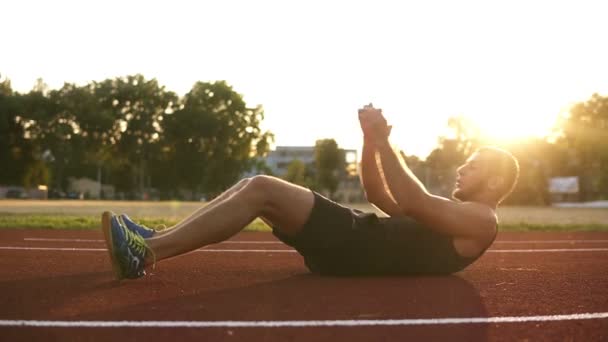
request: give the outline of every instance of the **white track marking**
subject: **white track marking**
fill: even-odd
[[[27,250],[50,251],[92,251],[96,252],[103,251],[107,251],[107,249],[103,248],[74,248],[52,247],[29,247],[7,246],[0,246],[0,250]]]
[[[405,319],[363,320],[317,320],[271,321],[55,321],[33,320],[0,320],[0,326],[23,327],[46,327],[69,328],[270,328],[293,327],[354,327],[377,326],[408,326],[431,325],[464,324],[518,323],[581,320],[602,319],[608,318],[608,312],[600,312],[596,313],[585,313],[561,315],[519,316],[478,317],[462,318],[439,318]]]
[[[24,238],[23,241],[33,241],[56,242],[98,242],[100,243],[105,241],[101,239],[79,239],[57,238]],[[278,241],[224,241],[217,244],[283,244],[282,242]]]
[[[591,252],[604,251],[608,251],[608,248],[568,248],[564,249],[490,249],[485,252],[504,253],[524,253],[545,252]]]
[[[526,240],[522,241],[512,240],[498,240],[493,243],[497,244],[557,244],[564,243],[562,244],[585,243],[608,243],[608,240],[594,240],[588,239],[590,240]],[[105,242],[101,239],[82,239],[60,238],[23,238],[24,241],[58,242]],[[217,244],[284,244],[279,241],[254,241],[238,240],[236,241],[224,241]]]
[[[260,253],[297,253],[297,251],[293,249],[210,249],[204,248],[206,249],[199,249],[194,251],[197,252],[228,252],[245,253],[249,252]]]
[[[567,248],[565,249],[492,249],[485,251],[488,253],[528,253],[561,252],[601,252],[608,251],[608,248]],[[293,249],[213,249],[206,248],[193,251],[195,252],[216,252],[239,253],[297,253],[297,251]],[[0,246],[0,250],[33,250],[56,251],[107,251],[103,248],[86,248],[52,247]]]
[[[497,240],[493,243],[499,244],[503,243],[504,244],[525,244],[529,243],[542,244],[546,243],[549,244],[557,244],[561,243],[565,244],[570,243],[608,243],[608,240],[527,240],[523,241],[511,240]]]
[[[103,251],[108,251],[104,248],[89,248],[67,247],[44,247],[10,246],[0,246],[0,250],[29,250],[52,251],[92,251],[96,252]],[[292,249],[210,249],[204,248],[206,249],[198,249],[193,252],[237,252],[242,253],[246,252],[263,253],[297,253],[297,251]]]
[[[25,238],[22,240],[27,241],[34,241],[55,242],[104,242],[104,240],[100,239],[79,239],[59,238]]]
[[[283,242],[277,241],[244,241],[240,240],[242,241],[225,241],[218,243],[221,244],[284,244]]]

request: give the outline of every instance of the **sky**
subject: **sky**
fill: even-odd
[[[574,103],[588,99],[593,93],[608,94],[608,48],[606,44],[608,1],[431,1],[315,1],[229,1],[123,1],[107,0],[71,1],[65,0],[41,1],[19,0],[2,4],[0,55],[0,75],[9,78],[15,91],[28,92],[40,77],[52,88],[60,88],[64,82],[84,83],[140,73],[183,96],[196,81],[226,80],[251,106],[262,105],[266,113],[263,127],[275,133],[275,145],[313,145],[318,138],[334,138],[343,148],[359,148],[362,140],[356,110],[369,102],[382,109],[393,129],[391,140],[407,153],[425,157],[437,144],[438,136],[448,134],[447,118],[461,114],[478,125],[485,134],[504,140],[548,134],[557,116]]]

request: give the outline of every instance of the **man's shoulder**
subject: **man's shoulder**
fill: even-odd
[[[477,202],[463,202],[463,205],[477,217],[478,226],[475,233],[476,240],[480,241],[485,248],[494,241],[495,237],[496,237],[498,220],[495,209],[486,204]]]
[[[433,201],[438,207],[446,209],[447,207],[461,211],[476,217],[487,222],[497,223],[496,210],[487,204],[481,202],[469,201],[464,201],[464,202],[455,200],[440,196],[433,195],[429,196],[435,199]]]
[[[480,220],[488,224],[496,225],[498,221],[495,209],[488,205],[484,203],[476,202],[460,202],[462,207],[478,216]]]

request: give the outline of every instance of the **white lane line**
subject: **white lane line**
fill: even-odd
[[[260,253],[297,253],[297,251],[293,249],[210,249],[204,248],[206,249],[198,249],[194,251],[197,252],[230,252],[245,253],[249,252]]]
[[[599,252],[608,251],[608,248],[568,248],[566,249],[492,249],[485,251],[489,253],[532,253],[555,252]],[[249,252],[258,253],[297,253],[297,251],[293,249],[213,249],[206,248],[194,250],[194,252],[214,252],[251,253]],[[83,248],[49,247],[36,247],[4,246],[0,246],[0,250],[34,250],[57,251],[107,251],[103,248]]]
[[[498,240],[493,243],[498,244],[543,244],[576,243],[608,243],[608,240],[525,240],[521,241],[513,240]],[[24,241],[69,242],[105,242],[101,239],[82,239],[60,238],[23,238]],[[279,241],[255,241],[239,240],[237,241],[224,241],[217,244],[284,244]]]
[[[29,250],[52,251],[93,251],[97,252],[102,251],[108,251],[104,248],[88,248],[66,247],[32,247],[10,246],[0,246],[0,250]],[[192,252],[237,252],[241,253],[245,252],[264,253],[297,253],[297,251],[293,249],[210,249],[204,248],[206,249],[197,249]]]
[[[104,242],[104,240],[100,239],[79,239],[59,238],[25,238],[22,240],[27,241],[36,241],[57,242]]]
[[[50,251],[96,251],[94,252],[103,251],[107,251],[107,249],[103,248],[74,248],[52,247],[27,247],[5,246],[0,246],[0,250],[27,250]]]
[[[487,252],[502,253],[525,253],[546,252],[591,252],[604,251],[608,251],[608,248],[568,248],[566,249],[493,249],[487,250]]]
[[[360,320],[304,320],[282,321],[56,321],[34,320],[0,320],[0,326],[25,327],[91,328],[225,328],[268,328],[291,327],[352,327],[375,326],[406,326],[429,325],[464,324],[520,323],[531,322],[566,321],[575,320],[608,319],[608,312],[599,312],[597,313],[586,313],[559,315],[525,316],[472,317],[468,318],[440,318],[406,319]]]
[[[500,244],[500,243],[509,244],[524,244],[529,243],[542,244],[546,243],[548,244],[552,244],[565,243],[563,244],[572,243],[608,243],[608,240],[526,240],[522,241],[512,240],[497,240],[493,243]]]
[[[24,238],[23,241],[31,241],[54,242],[105,242],[101,239],[79,239],[57,238]],[[224,241],[217,244],[283,244],[282,242],[278,241]]]

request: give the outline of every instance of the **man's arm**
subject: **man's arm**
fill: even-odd
[[[496,223],[496,217],[490,207],[475,203],[461,203],[428,193],[426,189],[394,151],[386,137],[377,140],[376,145],[380,153],[383,171],[387,184],[394,199],[403,212],[424,224],[435,231],[447,234],[455,237],[472,238],[476,240],[490,238]]]
[[[400,208],[407,214],[411,214],[412,207],[421,201],[423,196],[428,193],[422,183],[415,176],[405,163],[401,161],[400,157],[392,147],[388,141],[388,137],[380,138],[376,141],[377,149],[380,155],[381,163],[386,182],[392,196]]]
[[[363,146],[360,174],[360,178],[368,201],[390,216],[395,216],[404,215],[401,209],[390,195],[385,185],[379,170],[376,158],[376,150],[369,138],[365,138]]]

